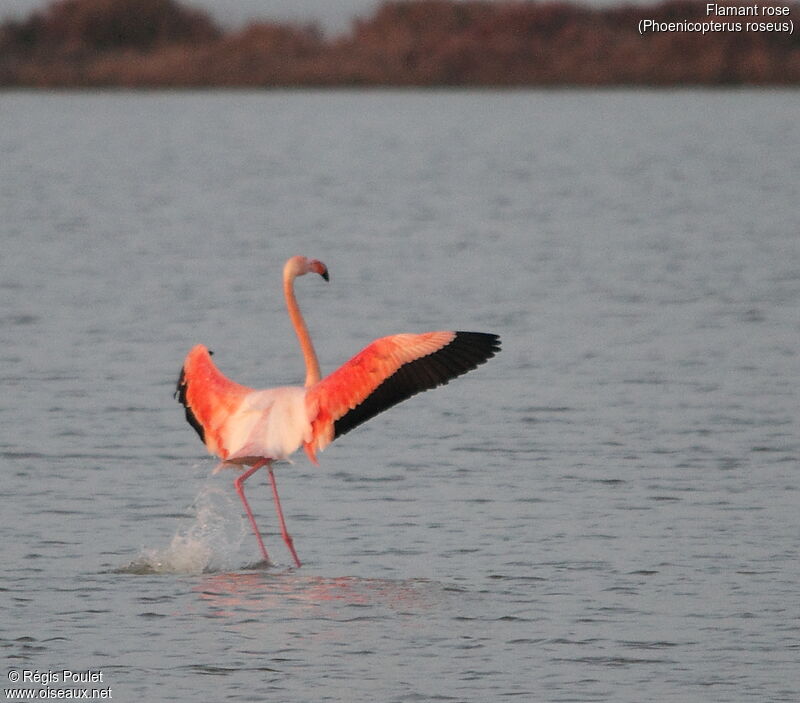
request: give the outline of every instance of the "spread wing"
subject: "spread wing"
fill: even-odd
[[[177,385],[175,395],[184,406],[187,419],[211,452],[225,458],[227,454],[224,438],[224,422],[235,412],[252,389],[234,382],[222,374],[213,362],[209,351],[204,345],[196,345],[189,352],[184,362]]]
[[[315,449],[322,449],[336,438],[396,404],[420,392],[445,384],[450,380],[475,368],[495,355],[500,349],[499,337],[495,334],[455,331],[439,331],[420,334],[398,334],[376,340],[334,372],[309,389],[306,398],[313,429],[313,440],[306,448],[312,458]]]

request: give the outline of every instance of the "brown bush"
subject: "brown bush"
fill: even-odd
[[[215,39],[221,32],[205,13],[187,8],[172,0],[59,0],[40,13],[34,13],[27,21],[5,24],[9,43],[31,51],[39,50],[51,54],[60,52],[84,54],[130,48],[148,50],[160,45],[175,43],[200,43]]]
[[[665,32],[639,36],[637,26],[639,19],[707,21],[704,2],[669,0],[655,6],[625,6],[599,9],[559,2],[420,0],[384,2],[369,18],[356,20],[348,34],[327,40],[316,28],[259,22],[240,30],[224,33],[203,13],[186,7],[173,0],[60,0],[41,13],[0,26],[0,85],[251,86],[337,85],[495,85],[499,86],[645,84],[651,85],[800,84],[800,36],[770,32]],[[790,17],[800,16],[800,5],[792,4]]]

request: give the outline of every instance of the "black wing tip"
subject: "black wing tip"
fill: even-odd
[[[454,340],[450,343],[451,345],[456,343],[472,347],[477,352],[482,351],[487,354],[486,359],[492,358],[497,353],[501,352],[501,343],[500,336],[493,333],[462,331],[456,331]]]
[[[203,442],[205,443],[205,434],[203,426],[198,420],[191,408],[187,398],[187,394],[188,384],[186,380],[185,368],[182,368],[180,374],[173,396],[184,406],[186,419],[189,424],[193,427]]]
[[[500,337],[492,333],[457,331],[451,341],[432,353],[405,364],[394,374],[388,378],[362,403],[334,422],[334,438],[338,437],[392,406],[422,391],[429,390],[446,384],[453,379],[475,369],[500,351]]]
[[[185,370],[182,366],[173,396],[174,398],[184,405],[186,405],[186,400],[185,396],[186,392],[185,387]]]
[[[442,348],[436,354],[452,356],[457,366],[461,366],[460,370],[455,373],[454,378],[474,369],[483,364],[501,351],[501,343],[499,335],[492,333],[461,331],[457,331],[453,340]]]

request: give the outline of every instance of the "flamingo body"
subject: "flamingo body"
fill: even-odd
[[[315,352],[295,299],[292,284],[296,276],[315,271],[328,281],[327,268],[319,261],[293,256],[284,267],[284,290],[290,315],[300,342],[307,369],[306,386],[256,390],[230,380],[216,367],[206,346],[196,344],[187,355],[177,385],[176,396],[185,408],[187,421],[194,427],[210,452],[223,459],[220,467],[231,465],[252,466],[237,478],[235,483],[264,556],[268,560],[258,528],[243,492],[243,481],[262,466],[267,466],[283,537],[299,567],[300,563],[285,527],[272,469],[272,462],[287,459],[302,445],[313,463],[317,463],[316,452],[322,450],[338,437],[385,410],[417,393],[439,386],[487,361],[500,349],[498,335],[475,332],[441,331],[418,334],[397,334],[375,340],[333,373],[321,379]]]
[[[260,390],[255,390],[234,382],[223,375],[212,361],[210,353],[204,345],[196,345],[187,356],[178,385],[179,398],[186,408],[187,419],[195,428],[211,453],[220,457],[227,464],[253,464],[258,459],[285,460],[303,443],[311,439],[311,427],[306,410],[305,389],[300,387],[283,387]]]

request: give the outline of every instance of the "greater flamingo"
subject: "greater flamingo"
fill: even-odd
[[[305,386],[255,390],[231,381],[220,372],[211,359],[211,352],[203,345],[193,346],[183,363],[175,395],[184,406],[186,417],[210,451],[223,461],[214,469],[249,467],[233,481],[266,562],[269,558],[253,514],[244,493],[243,483],[263,466],[267,469],[282,536],[297,566],[301,564],[285,525],[272,466],[273,462],[286,459],[302,445],[311,461],[318,465],[316,454],[338,437],[383,411],[419,392],[439,386],[485,362],[500,350],[499,336],[493,334],[455,331],[442,331],[419,334],[397,334],[375,340],[337,370],[322,380],[316,354],[294,293],[294,278],[312,272],[329,281],[327,267],[320,261],[296,255],[286,262],[283,272],[283,289],[289,314],[300,344],[306,367]]]

